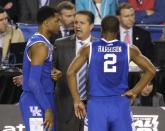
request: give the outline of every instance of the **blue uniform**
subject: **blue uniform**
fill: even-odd
[[[128,90],[128,73],[129,53],[129,49],[126,43],[121,42],[117,40],[115,40],[107,42],[106,40],[102,39],[101,40],[96,42],[92,43],[90,47],[89,66],[89,81],[90,87],[89,92],[90,98],[87,105],[88,115],[87,113],[88,117],[89,131],[131,131],[132,129],[131,124],[132,122],[130,112],[130,102],[128,98],[124,96],[120,96]]]
[[[35,33],[29,40],[27,44],[24,52],[23,69],[23,92],[20,99],[20,107],[22,114],[23,120],[25,124],[26,128],[27,131],[43,131],[43,126],[41,126],[44,120],[44,114],[46,109],[51,108],[54,112],[55,115],[55,104],[54,100],[53,91],[54,86],[53,82],[51,78],[52,58],[52,53],[53,47],[47,39],[42,35],[38,33]],[[40,78],[39,79],[40,86],[37,85],[38,88],[34,88],[33,86],[30,86],[30,73],[32,68],[31,61],[28,55],[28,49],[33,45],[37,43],[37,42],[41,42],[47,45],[48,49],[48,55],[42,66],[40,73],[40,74],[35,73],[34,75],[32,71],[32,75]]]

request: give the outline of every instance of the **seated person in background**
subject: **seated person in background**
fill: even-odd
[[[77,0],[75,1],[76,5],[76,10],[78,11],[83,10],[87,10],[92,12],[95,16],[95,20],[94,24],[96,25],[100,25],[101,23],[102,18],[108,15],[116,15],[117,3],[117,1],[115,0]]]
[[[133,8],[134,8],[135,12],[136,23],[145,24],[161,24],[165,22],[164,8],[165,6],[165,0],[128,0],[128,1]]]
[[[59,14],[60,22],[60,31],[51,38],[51,43],[53,44],[57,38],[60,38],[69,36],[74,34],[73,25],[74,27],[74,19],[76,12],[76,10],[74,4],[69,1],[64,1],[60,3],[59,3],[56,8]]]
[[[153,60],[152,56],[153,52],[153,46],[150,33],[146,30],[142,28],[135,25],[135,12],[131,5],[128,3],[123,3],[121,4],[120,4],[117,10],[117,16],[120,22],[120,28],[119,33],[117,38],[120,40],[130,44],[131,45],[132,43],[139,48],[143,55],[144,55],[152,61]]]
[[[15,22],[17,22],[19,15],[18,0],[0,0],[0,6],[2,6],[7,12],[10,18]]]
[[[0,8],[0,48],[2,48],[2,62],[8,57],[9,47],[10,43],[23,42],[24,42],[24,38],[22,33],[20,29],[16,28],[16,27],[9,24],[8,21],[8,16],[6,11],[1,7]]]
[[[160,106],[165,106],[164,99],[163,100],[163,95],[160,93],[155,91],[155,88],[154,88],[152,83],[148,83],[150,84],[146,85],[146,87],[142,90],[140,95],[136,98],[133,105],[136,106],[151,106],[155,107]]]

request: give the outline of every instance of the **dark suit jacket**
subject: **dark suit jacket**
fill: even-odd
[[[58,120],[62,122],[69,122],[73,116],[74,114],[73,104],[70,92],[67,84],[66,73],[69,66],[76,54],[76,39],[75,35],[73,35],[71,36],[59,39],[57,39],[54,45],[53,58],[53,63],[54,67],[62,71],[62,78],[56,83],[56,87],[55,92],[57,103],[57,114],[59,119]],[[96,40],[96,38],[92,37],[92,40]]]
[[[50,41],[53,45],[54,44],[56,39],[61,38],[62,38],[62,34],[60,30],[58,33],[56,33],[53,35],[52,36],[50,39]],[[69,36],[74,34],[74,30],[70,30],[69,32]]]
[[[151,39],[150,33],[147,31],[139,27],[135,26],[133,26],[133,37],[132,35],[133,39],[133,44],[139,48],[143,55],[144,55],[152,61],[153,61],[153,57],[152,59],[153,53],[153,45]],[[120,35],[118,35],[118,39],[120,39]]]

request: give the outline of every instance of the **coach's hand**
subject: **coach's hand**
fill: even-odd
[[[16,76],[12,78],[13,80],[14,85],[16,85],[18,87],[22,85],[22,83],[23,79],[22,81],[23,76],[21,75],[17,76]]]
[[[54,118],[53,120],[54,116],[54,115],[51,109],[47,109],[45,112],[45,119],[43,124],[45,128],[45,130],[48,129],[48,131],[51,131],[52,127],[53,129],[54,123]]]
[[[60,79],[62,76],[62,72],[61,71],[54,68],[53,69],[51,72],[51,78],[56,81]]]
[[[86,114],[86,111],[84,103],[81,101],[76,101],[78,102],[74,102],[74,107],[76,118],[77,116],[80,120],[81,119],[85,118]]]

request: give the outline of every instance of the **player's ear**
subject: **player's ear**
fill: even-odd
[[[48,26],[49,20],[50,19],[45,19],[47,20],[44,20],[43,24],[46,26]]]

